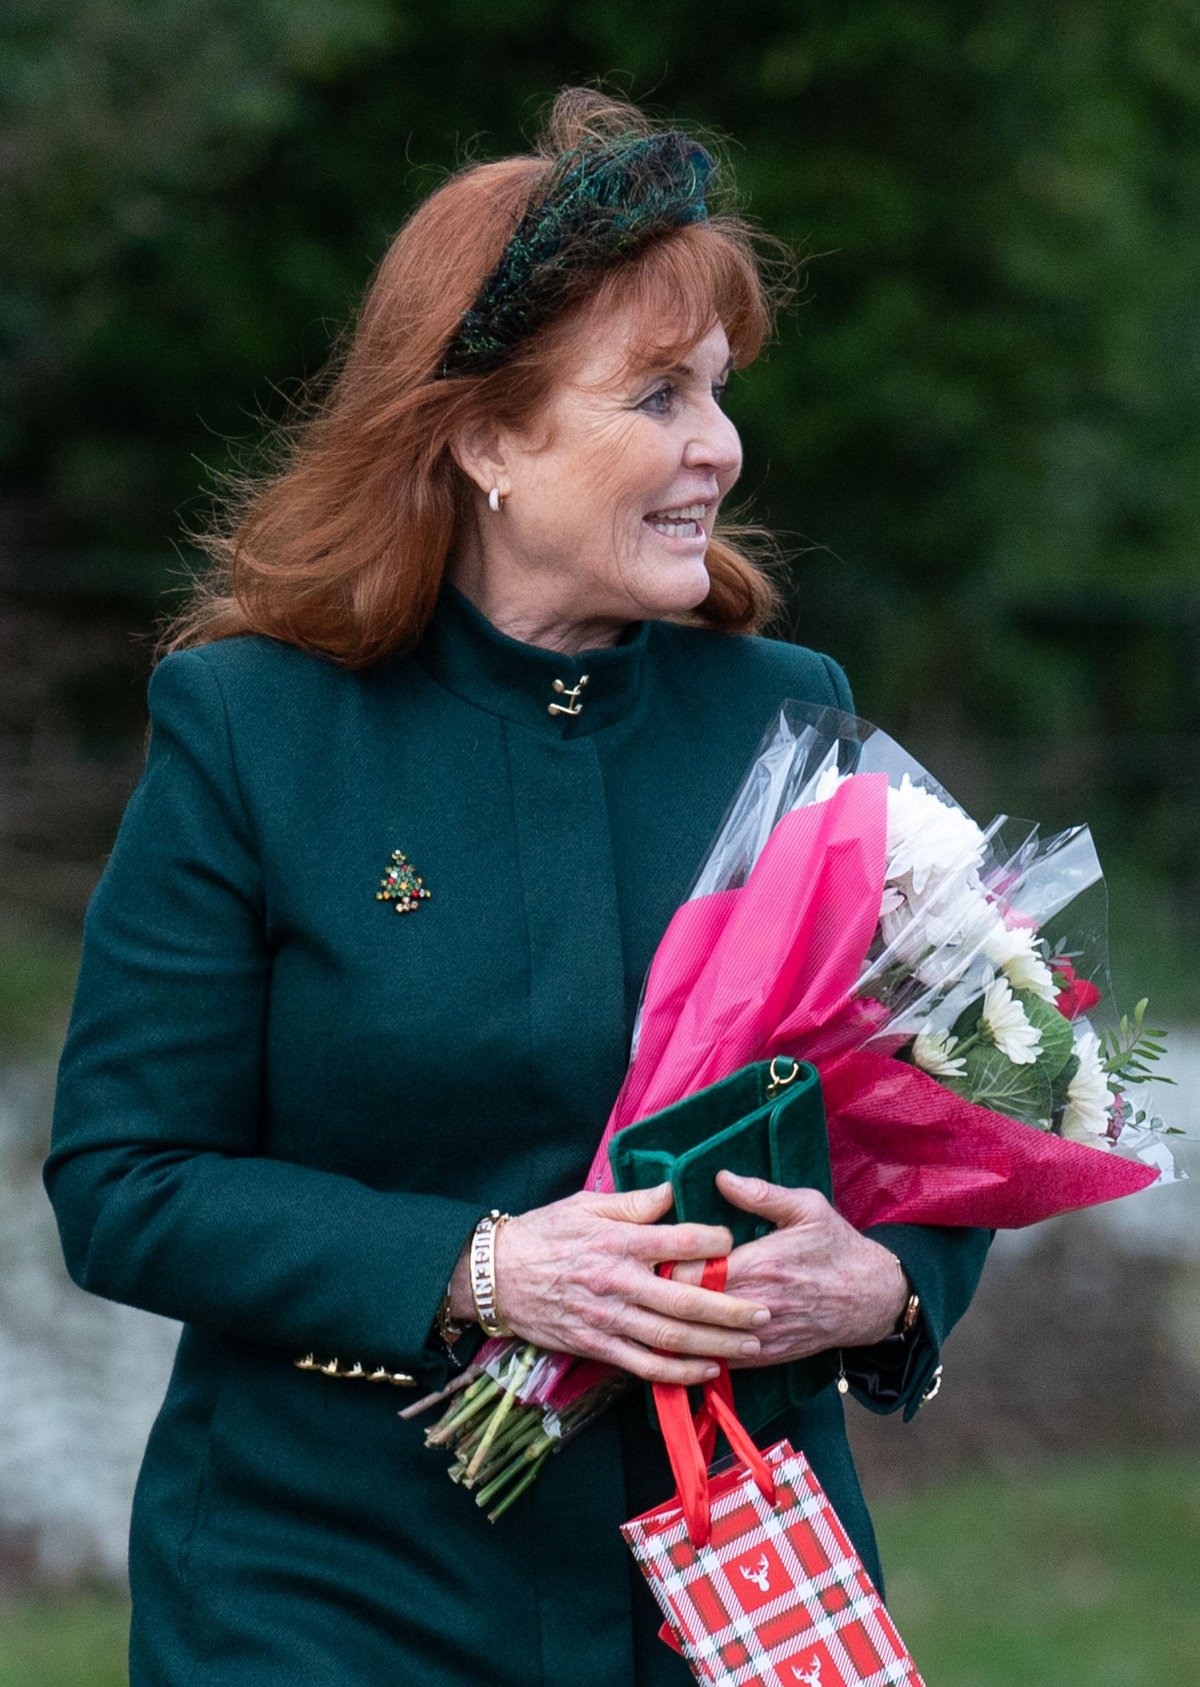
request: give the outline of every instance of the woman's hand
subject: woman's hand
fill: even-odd
[[[717,1188],[732,1204],[770,1220],[778,1227],[767,1236],[734,1249],[728,1258],[727,1291],[771,1310],[758,1356],[730,1358],[730,1368],[775,1365],[833,1348],[869,1345],[892,1333],[910,1292],[896,1256],[851,1227],[818,1191],[807,1188],[792,1189],[722,1171],[717,1174]],[[690,1263],[677,1269],[677,1280],[698,1283],[702,1267]]]
[[[716,1374],[715,1357],[750,1358],[760,1352],[760,1340],[750,1332],[770,1319],[761,1303],[660,1278],[653,1269],[658,1261],[697,1261],[697,1283],[704,1259],[729,1254],[733,1238],[726,1227],[692,1224],[658,1224],[673,1204],[670,1184],[652,1190],[614,1194],[581,1193],[511,1218],[497,1229],[495,1244],[497,1298],[504,1317],[517,1335],[545,1347],[605,1361],[648,1381],[691,1384]]]

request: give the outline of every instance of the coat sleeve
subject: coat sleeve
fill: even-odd
[[[969,1304],[977,1286],[994,1232],[983,1229],[897,1224],[871,1226],[864,1234],[896,1254],[921,1301],[921,1315],[910,1337],[891,1337],[871,1347],[843,1351],[845,1376],[856,1397],[872,1411],[883,1415],[902,1409],[907,1422],[940,1387],[942,1343]]]
[[[381,1191],[337,1173],[296,1164],[263,1153],[264,1045],[271,962],[264,914],[269,888],[239,785],[219,680],[201,650],[171,655],[157,667],[150,685],[151,735],[147,763],[86,916],[81,971],[56,1094],[52,1147],[44,1173],[70,1275],[92,1293],[300,1356],[310,1352],[442,1380],[446,1356],[431,1329],[446,1282],[479,1211],[455,1198]]]
[[[921,1317],[909,1338],[892,1337],[870,1347],[844,1351],[845,1376],[857,1399],[881,1415],[902,1409],[908,1422],[940,1383],[942,1343],[969,1305],[977,1286],[994,1232],[982,1229],[900,1224],[872,1226],[864,1234],[897,1255],[921,1303]],[[823,659],[837,707],[847,714],[855,712],[851,689],[842,667],[826,655]]]

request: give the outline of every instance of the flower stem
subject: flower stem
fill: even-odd
[[[529,1469],[517,1484],[488,1515],[488,1520],[493,1523],[497,1521],[514,1501],[536,1480],[542,1465],[555,1449],[558,1443],[548,1438],[544,1447],[530,1463]]]
[[[483,1505],[510,1480],[527,1471],[532,1464],[540,1465],[547,1453],[558,1449],[562,1442],[560,1437],[550,1435],[540,1424],[536,1432],[523,1447],[516,1449],[510,1458],[506,1460],[504,1469],[489,1473],[477,1498],[477,1503]]]
[[[426,1437],[427,1446],[442,1445],[455,1438],[462,1425],[487,1406],[501,1387],[490,1375],[484,1372],[467,1390],[461,1401],[455,1403],[432,1430],[428,1431]]]
[[[430,1393],[398,1412],[398,1416],[404,1419],[410,1419],[440,1403],[456,1393],[474,1383],[482,1373],[480,1367],[472,1365],[459,1374],[444,1389]]]
[[[498,1471],[521,1460],[530,1446],[543,1434],[540,1408],[524,1408],[523,1419],[512,1433],[506,1431],[497,1436],[489,1454],[475,1477],[466,1479],[464,1486],[471,1487],[487,1484]]]
[[[476,1504],[486,1506],[495,1495],[511,1481],[528,1471],[531,1463],[540,1460],[549,1442],[546,1438],[539,1438],[504,1464],[504,1468],[492,1474],[481,1487],[476,1497]]]
[[[517,1392],[531,1368],[537,1353],[536,1344],[527,1343],[518,1357],[514,1375],[504,1383],[504,1398],[500,1401],[474,1454],[466,1473],[467,1479],[474,1479],[485,1457],[506,1417],[517,1403]]]

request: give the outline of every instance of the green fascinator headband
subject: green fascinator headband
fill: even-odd
[[[547,184],[528,207],[473,305],[466,311],[437,371],[440,376],[487,373],[501,365],[517,342],[535,333],[579,293],[581,280],[629,256],[654,236],[707,218],[705,191],[716,167],[712,157],[702,146],[678,130],[654,134],[583,142],[558,158]]]

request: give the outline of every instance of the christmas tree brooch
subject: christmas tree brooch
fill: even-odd
[[[376,894],[376,901],[392,903],[396,912],[401,914],[416,910],[420,900],[429,898],[432,892],[423,886],[423,881],[402,851],[393,850],[391,860]]]

